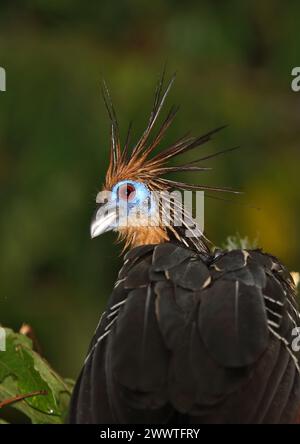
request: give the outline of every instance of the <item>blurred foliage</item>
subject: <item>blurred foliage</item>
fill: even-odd
[[[238,231],[251,239],[257,238],[260,246],[278,256],[292,269],[298,270],[300,261],[298,227],[300,207],[298,178],[300,154],[299,93],[291,92],[291,68],[299,65],[300,35],[298,31],[300,4],[295,0],[285,4],[278,0],[242,2],[237,0],[171,1],[122,0],[118,1],[40,0],[4,1],[0,2],[0,65],[7,70],[7,91],[0,94],[0,186],[1,200],[0,233],[1,256],[0,267],[0,300],[1,322],[16,329],[25,321],[34,326],[46,357],[61,374],[73,377],[77,376],[98,319],[111,290],[120,262],[120,248],[114,245],[114,234],[108,234],[91,242],[89,238],[89,222],[94,209],[94,198],[101,186],[108,160],[109,126],[100,93],[101,76],[107,78],[117,110],[123,135],[130,120],[134,121],[135,138],[143,131],[150,110],[155,82],[166,61],[168,72],[177,71],[177,79],[167,104],[181,103],[181,110],[163,145],[169,143],[189,130],[194,134],[200,134],[224,123],[231,125],[200,151],[205,153],[241,144],[242,150],[208,161],[215,169],[199,178],[193,174],[189,180],[234,187],[245,190],[244,197],[229,197],[237,203],[206,199],[206,235],[219,246],[227,236]]]
[[[239,249],[255,249],[259,246],[256,239],[252,240],[249,239],[248,236],[243,237],[238,233],[235,235],[231,235],[227,237],[226,242],[222,245],[222,249],[223,248],[230,251],[232,250]]]

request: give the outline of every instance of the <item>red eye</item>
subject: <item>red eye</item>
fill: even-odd
[[[134,199],[136,192],[135,188],[133,185],[129,184],[123,184],[125,185],[121,185],[119,189],[119,197],[123,200],[130,201]]]

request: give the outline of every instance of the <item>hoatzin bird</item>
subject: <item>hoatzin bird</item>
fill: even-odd
[[[297,423],[300,405],[299,349],[295,335],[300,324],[293,279],[284,266],[273,256],[258,249],[238,249],[230,251],[213,248],[203,234],[203,230],[196,226],[192,236],[186,234],[187,217],[182,225],[161,223],[167,204],[162,200],[159,204],[151,197],[156,192],[167,192],[175,189],[186,190],[233,191],[229,189],[172,181],[163,177],[167,173],[205,170],[198,163],[221,152],[178,166],[166,166],[169,160],[207,142],[219,128],[200,137],[183,137],[160,153],[153,153],[176,114],[177,108],[172,107],[155,136],[150,137],[174,77],[164,90],[162,77],[158,83],[152,111],[146,130],[130,151],[129,132],[124,146],[121,150],[117,120],[107,87],[102,88],[111,123],[111,155],[104,188],[108,194],[105,200],[97,199],[99,204],[91,225],[91,238],[109,230],[117,230],[128,251],[111,295],[94,334],[85,362],[72,396],[69,417],[70,423],[181,423]],[[158,205],[160,210],[157,223],[148,225],[143,222]],[[186,211],[176,198],[171,206],[174,214]],[[127,217],[127,224],[118,223],[122,217]],[[137,208],[141,223],[136,223]]]

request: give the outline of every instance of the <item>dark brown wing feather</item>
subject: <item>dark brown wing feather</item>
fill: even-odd
[[[210,256],[203,256],[172,243],[134,248],[126,255],[124,264],[102,320],[96,331],[85,364],[75,388],[71,404],[70,423],[189,423],[294,423],[300,407],[300,379],[297,353],[291,347],[293,328],[299,324],[299,316],[295,301],[293,283],[289,274],[274,257],[264,254],[260,250],[220,252]]]

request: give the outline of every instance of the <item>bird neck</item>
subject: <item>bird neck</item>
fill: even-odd
[[[210,243],[204,235],[197,237],[187,237],[181,227],[168,227],[168,228],[157,226],[159,227],[129,227],[119,230],[119,240],[124,241],[125,243],[124,250],[143,245],[154,244],[158,244],[168,242],[173,242],[188,248],[192,249],[201,254],[210,254]]]
[[[137,246],[151,244],[159,244],[170,240],[167,232],[164,228],[157,226],[159,227],[127,227],[119,231],[119,235],[121,240],[125,241],[125,249],[129,248],[133,248]]]

